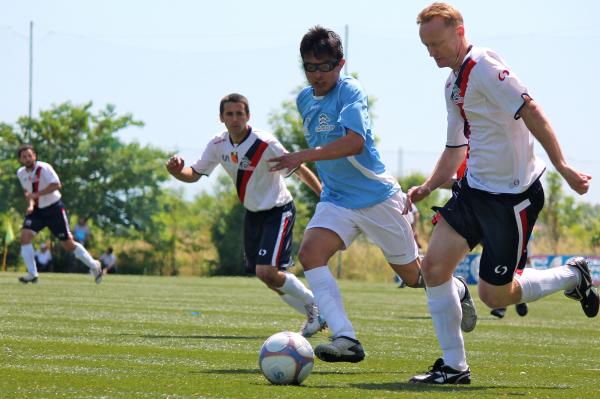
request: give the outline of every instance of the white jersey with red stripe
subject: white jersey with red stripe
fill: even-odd
[[[546,170],[542,160],[535,156],[533,137],[518,114],[524,103],[524,96],[528,96],[527,89],[517,76],[494,51],[483,48],[471,47],[468,52],[458,73],[452,70],[445,86],[445,95],[448,114],[447,147],[470,146],[466,176],[471,187],[493,193],[510,193],[514,194],[523,192]]]
[[[24,165],[17,170],[17,176],[22,187],[26,191],[31,193],[38,192],[43,190],[53,183],[61,183],[58,176],[50,164],[40,161],[36,161],[31,171],[27,171]],[[37,207],[41,208],[45,208],[55,203],[61,199],[61,194],[58,189],[48,194],[42,195],[39,198],[36,202]]]
[[[284,205],[292,201],[292,196],[288,189],[284,180],[284,172],[270,172],[268,159],[280,156],[287,152],[281,143],[270,133],[250,128],[248,134],[242,142],[235,144],[231,141],[227,130],[215,137],[209,142],[202,155],[191,167],[196,173],[208,176],[218,164],[222,165],[227,173],[234,181],[240,201],[245,208],[253,212],[267,210]]]

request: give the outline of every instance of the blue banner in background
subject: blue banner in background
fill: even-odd
[[[479,271],[480,254],[469,254],[460,262],[454,274],[465,278],[468,284],[477,284]],[[568,259],[576,255],[537,255],[529,257],[531,262],[530,267],[537,269],[546,269],[563,265],[567,262]],[[600,256],[591,256],[586,258],[591,271],[594,284],[600,284]]]

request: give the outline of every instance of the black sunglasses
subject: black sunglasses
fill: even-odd
[[[316,72],[317,70],[323,72],[328,72],[332,71],[335,67],[339,65],[340,61],[341,60],[336,60],[334,61],[329,61],[321,63],[311,63],[305,62],[303,63],[303,67],[306,72]]]

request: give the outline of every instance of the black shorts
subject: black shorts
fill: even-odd
[[[292,232],[295,221],[295,207],[293,201],[280,207],[276,207],[269,210],[256,212],[246,211],[244,226],[244,244],[246,272],[254,274],[257,265],[271,265],[281,270],[286,268],[292,265],[291,257],[292,247]]]
[[[452,190],[452,197],[439,211],[451,227],[467,240],[469,246],[472,250],[477,244],[482,244],[483,250],[480,262],[479,278],[493,285],[504,285],[512,281],[515,270],[524,268],[527,258],[527,245],[539,213],[542,209],[544,204],[544,190],[538,178],[525,192],[518,194],[494,194],[469,187],[467,179],[464,178],[454,184]]]
[[[60,200],[55,203],[45,208],[35,208],[32,213],[26,216],[22,226],[22,228],[31,230],[37,233],[47,226],[51,231],[59,240],[64,241],[70,239],[70,230],[65,205]]]

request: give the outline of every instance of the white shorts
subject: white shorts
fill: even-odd
[[[344,208],[328,202],[318,202],[315,213],[305,229],[318,228],[326,228],[336,233],[344,243],[345,247],[349,247],[354,240],[361,232],[381,249],[387,261],[395,265],[402,265],[410,263],[418,257],[418,250],[410,224],[406,215],[402,215],[405,201],[404,193],[398,192],[384,202],[367,208],[353,209]]]

